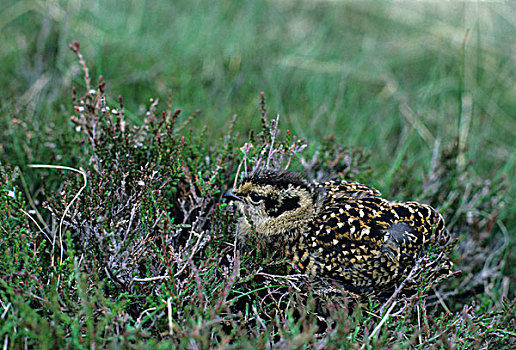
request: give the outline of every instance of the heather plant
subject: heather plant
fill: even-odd
[[[419,276],[417,293],[408,297],[396,293],[386,300],[359,301],[329,282],[322,290],[302,275],[285,273],[289,262],[262,248],[255,238],[239,243],[234,224],[235,210],[222,200],[222,194],[247,174],[259,168],[295,169],[311,179],[321,180],[336,177],[366,182],[373,181],[375,172],[365,151],[336,143],[331,136],[319,143],[302,139],[280,128],[280,115],[270,116],[263,92],[257,102],[260,128],[241,136],[237,129],[238,117],[228,118],[225,135],[214,141],[207,128],[194,128],[191,121],[202,116],[197,112],[184,118],[180,109],[175,109],[170,91],[164,107],[158,98],[150,99],[141,125],[127,119],[123,98],[112,99],[102,76],[94,84],[77,42],[70,45],[81,65],[84,87],[73,91],[70,122],[76,144],[76,167],[40,164],[30,170],[43,173],[58,172],[63,180],[58,187],[44,189],[46,200],[40,207],[24,192],[21,171],[7,166],[1,166],[0,217],[2,229],[0,245],[5,252],[0,259],[1,337],[6,348],[113,347],[240,348],[244,347],[357,349],[362,348],[476,348],[486,345],[509,348],[515,346],[515,305],[509,298],[509,279],[502,274],[508,252],[507,231],[498,217],[506,184],[503,177],[490,183],[474,181],[458,160],[460,152],[456,144],[442,147],[436,142],[433,160],[423,183],[412,183],[409,176],[397,176],[391,190],[439,206],[454,236],[460,239],[452,252],[457,273],[444,280],[436,280],[431,271],[439,268],[439,258],[430,249],[413,272]],[[401,161],[397,173],[410,174],[410,168]]]

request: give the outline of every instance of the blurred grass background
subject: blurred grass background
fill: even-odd
[[[136,121],[142,119],[150,98],[166,98],[168,88],[172,90],[175,105],[189,114],[199,107],[201,114],[195,122],[198,128],[206,124],[213,135],[220,135],[235,112],[239,117],[236,129],[244,135],[259,124],[257,109],[260,91],[265,91],[270,114],[281,114],[281,126],[315,144],[325,136],[334,134],[336,142],[362,148],[372,153],[371,163],[376,168],[376,185],[386,192],[396,178],[402,159],[413,172],[410,177],[421,178],[428,169],[436,139],[443,145],[451,145],[459,133],[465,168],[481,181],[508,174],[512,193],[515,189],[516,133],[516,6],[508,2],[414,2],[387,3],[332,1],[207,1],[197,0],[179,1],[47,0],[3,0],[0,6],[0,153],[2,161],[16,165],[31,162],[61,164],[74,164],[69,118],[71,107],[71,86],[83,84],[80,69],[67,44],[74,40],[79,41],[93,78],[103,74],[112,96],[123,95],[128,117]],[[505,215],[514,228],[516,207],[513,201],[508,203]]]

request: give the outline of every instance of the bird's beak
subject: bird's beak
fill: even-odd
[[[235,195],[232,191],[232,189],[228,190],[223,196],[225,198],[232,201],[240,201],[244,202],[245,201],[241,198]]]

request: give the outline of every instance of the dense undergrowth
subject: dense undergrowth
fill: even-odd
[[[0,283],[1,319],[0,338],[5,348],[71,348],[171,346],[182,348],[234,347],[285,348],[436,348],[512,348],[516,346],[514,284],[504,271],[509,247],[507,230],[499,217],[507,185],[504,178],[479,183],[469,175],[467,165],[459,161],[458,140],[442,145],[436,142],[432,162],[423,181],[415,184],[410,176],[411,169],[402,161],[390,193],[434,204],[444,214],[450,231],[459,241],[452,255],[458,273],[444,281],[426,281],[415,296],[362,303],[346,297],[333,299],[334,294],[320,295],[302,275],[284,275],[287,262],[261,251],[253,240],[244,251],[235,238],[233,208],[222,201],[222,194],[244,174],[257,166],[296,169],[311,179],[344,178],[367,183],[375,175],[366,152],[337,144],[331,137],[319,142],[302,140],[279,128],[279,116],[270,117],[263,93],[257,105],[256,118],[261,119],[261,128],[244,135],[235,130],[235,117],[220,122],[227,125],[225,135],[218,140],[207,137],[209,130],[190,127],[197,113],[184,118],[179,109],[174,109],[171,93],[164,104],[157,99],[150,100],[143,124],[135,125],[126,119],[122,97],[114,103],[101,77],[93,84],[77,43],[70,47],[78,56],[84,75],[84,88],[73,92],[69,130],[63,132],[76,167],[69,168],[46,164],[23,170],[10,163],[1,165],[0,217],[1,230]],[[41,191],[33,198],[23,176],[30,171],[42,174]],[[61,183],[47,183],[44,179],[58,171]]]

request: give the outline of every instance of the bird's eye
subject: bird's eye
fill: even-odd
[[[253,204],[258,204],[263,198],[262,196],[257,193],[251,193],[249,196],[250,199]]]

